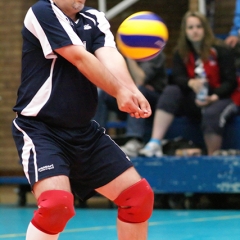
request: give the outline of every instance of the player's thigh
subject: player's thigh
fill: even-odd
[[[36,199],[38,199],[38,198],[41,194],[42,193],[49,190],[62,190],[66,191],[71,192],[71,189],[69,179],[68,177],[63,175],[58,175],[60,176],[57,176],[46,178],[35,183],[33,187],[33,193]]]
[[[114,200],[118,197],[121,192],[131,186],[137,182],[141,180],[141,178],[140,176],[134,167],[133,167],[128,168],[128,169],[113,180],[107,184],[99,188],[95,189],[97,192],[103,195],[109,199],[113,201]]]

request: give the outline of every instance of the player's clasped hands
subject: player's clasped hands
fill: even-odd
[[[118,94],[116,98],[117,100],[119,110],[129,113],[132,116],[130,117],[141,118],[148,118],[152,113],[150,105],[143,95],[142,94],[138,89],[135,90],[138,90],[134,93],[127,89],[123,89],[118,91]]]

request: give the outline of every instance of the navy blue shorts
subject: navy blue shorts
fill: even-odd
[[[133,165],[129,159],[112,139],[105,133],[105,129],[100,127],[95,121],[91,121],[87,127],[79,129],[69,129],[50,126],[42,122],[29,118],[18,117],[13,122],[12,131],[20,159],[22,163],[24,172],[31,186],[36,182],[45,178],[60,175],[65,175],[69,177],[72,189],[75,194],[83,200],[87,199],[93,195],[95,189],[107,184]]]

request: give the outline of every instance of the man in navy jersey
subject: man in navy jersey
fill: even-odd
[[[73,193],[83,200],[89,199],[96,191],[111,200],[118,206],[118,217],[117,221],[118,239],[123,240],[142,240],[147,239],[147,225],[153,209],[153,192],[147,181],[141,178],[128,158],[95,121],[91,121],[95,113],[97,102],[97,86],[116,98],[119,109],[137,118],[148,118],[151,114],[151,109],[147,101],[137,88],[130,76],[124,60],[117,50],[109,24],[102,13],[92,8],[84,6],[86,0],[40,0],[29,9],[24,20],[24,25],[22,31],[23,40],[21,84],[19,88],[17,102],[13,109],[17,116],[14,120],[12,127],[13,135],[26,177],[31,185],[33,193],[37,201],[38,207],[28,227],[26,240],[55,240],[64,229],[69,219],[74,216]]]

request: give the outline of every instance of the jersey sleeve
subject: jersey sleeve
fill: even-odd
[[[74,31],[68,18],[53,4],[47,4],[47,5],[40,1],[41,4],[37,4],[30,8],[26,15],[24,22],[24,26],[38,39],[43,50],[45,58],[56,58],[56,55],[54,54],[54,50],[68,45],[83,45],[81,40]]]
[[[110,29],[110,25],[107,19],[106,18],[104,13],[99,11],[95,9],[91,9],[86,10],[85,14],[89,14],[89,17],[94,16],[94,17],[96,20],[96,26],[94,35],[94,39],[92,49],[94,53],[98,48],[103,47],[111,47],[116,48],[116,44],[114,38],[114,37]]]

